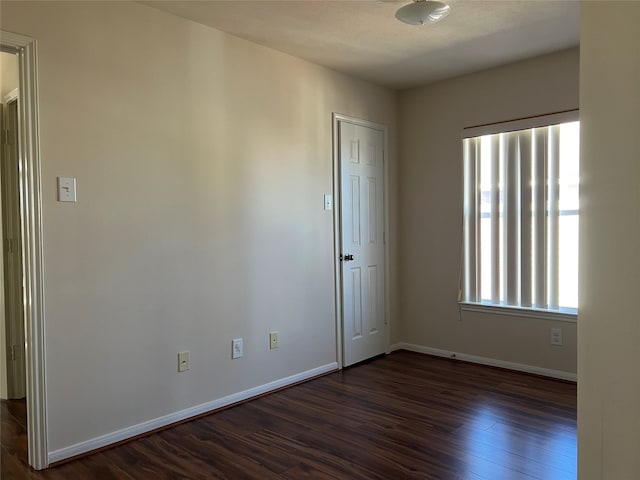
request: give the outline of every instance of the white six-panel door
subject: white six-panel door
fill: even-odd
[[[385,312],[384,185],[384,131],[352,123],[341,121],[339,125],[340,187],[341,267],[343,346],[343,365],[347,366],[385,352],[387,347],[387,328]]]

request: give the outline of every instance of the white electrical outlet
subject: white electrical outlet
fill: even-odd
[[[232,340],[232,359],[236,359],[242,357],[243,355],[243,339],[241,338],[237,338]]]
[[[277,349],[278,347],[278,333],[277,331],[273,331],[269,333],[269,348],[272,349]]]
[[[178,372],[182,372],[186,371],[190,369],[190,355],[189,351],[178,352]]]
[[[550,333],[550,340],[552,345],[563,346],[562,329],[560,328],[551,328]]]

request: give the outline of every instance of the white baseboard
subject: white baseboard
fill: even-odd
[[[406,343],[397,343],[389,346],[389,351],[405,350],[437,356],[441,357],[452,358],[473,363],[497,367],[534,374],[575,382],[577,381],[577,375],[573,373],[548,369],[540,367],[517,363],[499,360],[495,359],[439,349],[418,345]]]
[[[50,464],[56,462],[99,449],[163,427],[240,402],[245,401],[263,394],[283,388],[338,369],[338,362],[334,362],[256,387],[215,400],[154,419],[107,434],[57,450],[48,453],[48,460]]]

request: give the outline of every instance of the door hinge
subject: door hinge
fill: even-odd
[[[8,144],[8,131],[6,130],[1,130],[0,133],[0,143],[1,145],[5,145]]]
[[[11,345],[11,360],[14,361],[16,360],[16,350],[17,346],[15,345]]]

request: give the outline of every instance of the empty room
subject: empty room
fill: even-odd
[[[639,2],[470,0],[240,1],[1,1],[0,8],[2,155],[0,191],[3,243],[0,317],[1,479],[289,478],[382,479],[640,479],[640,378],[634,364],[640,342],[640,254],[640,99]]]

